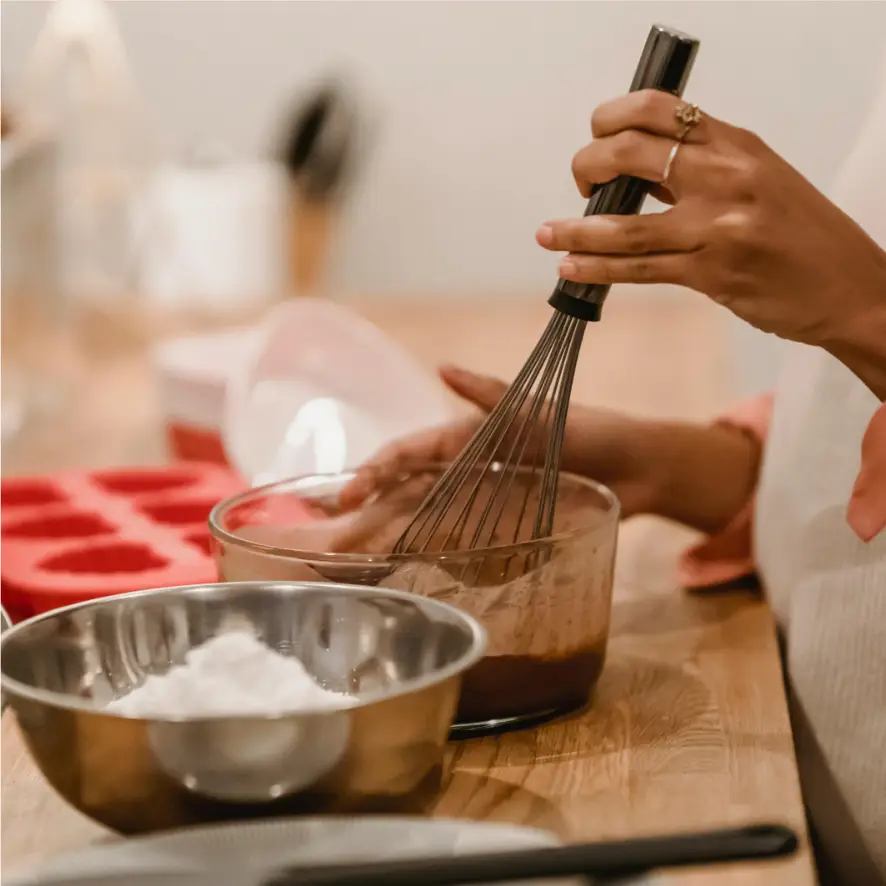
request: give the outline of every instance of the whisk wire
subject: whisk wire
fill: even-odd
[[[525,432],[531,430],[524,424],[516,434],[512,433],[514,424],[524,412],[525,403],[531,392],[535,381],[533,373],[527,373],[520,383],[513,386],[516,396],[512,398],[508,409],[499,410],[490,415],[489,424],[498,429],[494,435],[495,441],[486,451],[486,461],[478,475],[467,501],[454,527],[444,543],[444,547],[451,545],[454,532],[457,526],[459,540],[484,482],[484,478],[496,462],[503,462],[499,450],[508,438],[512,437],[511,453],[503,459],[505,464],[513,457],[513,453]],[[504,476],[503,472],[499,469],[497,484],[489,498],[486,509],[478,522],[472,546],[476,546],[482,532],[489,509],[494,502]],[[539,356],[545,356],[550,347],[545,347],[544,352],[540,350]],[[545,361],[540,359],[536,365],[545,366]]]
[[[444,506],[434,517],[434,506],[438,501],[451,503],[455,493],[459,491],[484,451],[490,448],[492,453],[484,470],[489,470],[502,437],[507,433],[510,423],[502,424],[501,419],[502,415],[511,415],[511,421],[519,414],[513,410],[515,403],[522,404],[530,392],[533,378],[538,366],[544,361],[555,333],[554,320],[563,315],[557,314],[551,321],[512,385],[492,411],[456,460],[431,489],[412,521],[395,546],[395,553],[410,550],[424,550],[433,538],[445,518],[447,510]],[[476,492],[482,487],[483,477],[481,472],[476,485]],[[466,523],[469,511],[462,513],[461,524]],[[476,499],[473,490],[466,507]],[[447,538],[441,548],[446,547],[453,539]],[[433,519],[432,524],[428,530],[428,523]]]
[[[466,532],[470,533],[469,549],[519,541],[533,495],[539,498],[533,525],[533,539],[552,532],[566,416],[585,321],[558,312],[554,314],[517,377],[456,460],[432,488],[394,549],[398,552],[412,551],[464,549],[462,542]],[[496,539],[496,532],[509,505],[516,503],[515,486],[526,467],[527,455],[531,453],[531,465],[521,492],[516,522],[510,538]],[[480,513],[476,511],[482,492],[485,497]],[[441,542],[436,541],[442,526],[446,530]],[[448,529],[443,524],[450,517],[454,517]]]
[[[489,448],[492,452],[485,469],[489,469],[494,459],[494,454],[509,426],[502,423],[502,416],[510,416],[512,421],[517,415],[513,408],[515,403],[523,403],[530,392],[535,372],[547,356],[550,344],[556,333],[554,321],[562,315],[558,313],[554,316],[511,386],[489,415],[460,455],[434,485],[419,508],[413,520],[397,542],[394,552],[417,551],[425,550],[445,518],[455,496],[459,492],[481,456]],[[477,491],[481,487],[483,479],[481,471],[478,478]],[[442,503],[443,507],[435,512],[436,503]],[[469,496],[469,502],[475,500],[476,496]],[[469,514],[463,514],[464,522]]]
[[[549,422],[550,438],[546,453],[546,460],[542,476],[542,488],[540,492],[540,503],[533,538],[549,537],[553,533],[558,480],[562,456],[569,402],[579,355],[586,325],[585,321],[571,318],[565,350],[566,358],[560,365],[562,370],[557,382],[555,393],[549,400],[554,412],[553,422]]]
[[[521,504],[515,529],[515,536],[520,538],[520,534],[526,514],[533,489],[533,484],[528,482],[524,484],[524,490]],[[539,460],[544,450],[545,457],[547,457],[547,447],[544,447],[540,439],[534,449],[531,466],[530,468],[532,476],[536,476],[539,468]],[[554,404],[553,399],[548,398],[544,427],[550,427],[550,421]]]
[[[490,513],[497,500],[505,479],[509,478],[506,494],[502,497],[499,513],[491,524],[490,537],[485,547],[491,542],[494,531],[508,502],[508,494],[512,488],[527,447],[531,439],[538,436],[534,433],[538,424],[538,417],[545,403],[545,398],[553,377],[557,375],[558,363],[549,360],[544,366],[539,384],[528,413],[524,413],[525,396],[508,425],[509,430],[520,415],[526,414],[519,431],[515,434],[508,453],[498,460],[498,452],[493,452],[491,458],[501,462],[496,484],[490,495],[485,508],[478,522],[471,544],[472,549],[478,545]],[[482,482],[482,476],[476,485],[478,489]],[[526,484],[530,489],[532,484]]]

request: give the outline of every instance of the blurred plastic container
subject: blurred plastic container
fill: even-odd
[[[171,451],[178,458],[226,461],[254,485],[297,475],[336,472],[359,464],[384,444],[404,434],[447,421],[455,414],[451,402],[440,384],[402,348],[371,323],[340,304],[321,299],[299,298],[277,305],[260,327],[165,342],[155,353]]]
[[[222,441],[222,427],[225,410],[225,396],[228,377],[244,365],[257,331],[249,329],[236,329],[202,335],[177,338],[163,342],[154,349],[153,358],[161,407],[165,420],[168,449],[178,459],[229,463]]]

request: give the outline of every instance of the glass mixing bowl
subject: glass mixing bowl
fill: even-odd
[[[307,476],[259,487],[219,503],[211,513],[209,523],[220,581],[266,580],[340,582],[403,590],[451,603],[477,618],[489,633],[488,653],[464,677],[455,730],[456,735],[542,721],[586,705],[603,667],[609,631],[619,505],[614,493],[591,480],[568,474],[560,474],[554,533],[550,537],[478,549],[391,554],[392,547],[444,466],[434,466],[399,479],[377,500],[347,515],[338,509],[339,493],[354,474]],[[513,538],[513,516],[504,512],[501,537]],[[495,472],[488,472],[481,483],[481,496],[495,485]],[[535,484],[535,473],[523,468],[517,482]]]

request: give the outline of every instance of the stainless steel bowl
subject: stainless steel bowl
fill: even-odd
[[[122,833],[137,833],[201,822],[293,812],[420,812],[439,787],[445,743],[454,718],[463,673],[483,657],[486,640],[480,623],[451,606],[402,592],[346,585],[270,582],[242,582],[144,591],[67,607],[11,627],[2,637],[2,688],[15,712],[30,751],[47,780],[74,808]],[[357,696],[355,707],[267,717],[254,716],[174,720],[132,718],[102,710],[107,703],[183,660],[188,651],[222,632],[247,625],[273,649],[298,657],[322,686]]]
[[[5,633],[7,629],[11,627],[11,621],[4,608],[0,605],[0,634]],[[6,710],[6,700],[5,693],[0,692],[0,713]]]

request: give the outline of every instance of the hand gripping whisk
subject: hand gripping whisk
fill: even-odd
[[[395,546],[395,553],[478,549],[549,537],[553,531],[563,442],[572,385],[586,324],[600,319],[602,306],[610,287],[602,284],[579,284],[560,279],[549,301],[556,310],[522,370],[464,449],[435,484]],[[674,30],[657,25],[650,30],[630,91],[653,88],[681,96],[699,45],[697,40]],[[639,213],[650,183],[632,177],[622,177],[594,189],[584,215]]]

